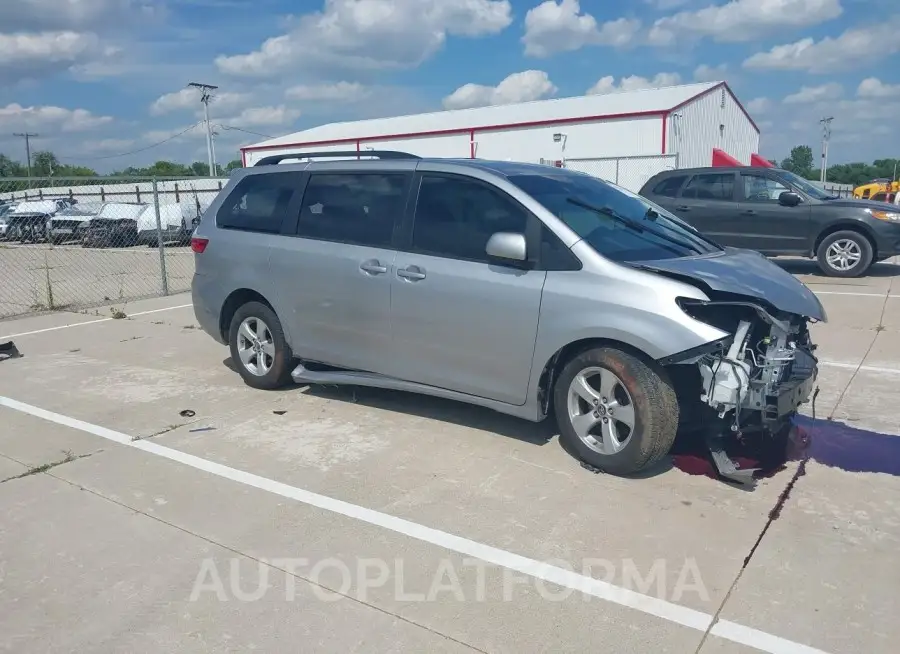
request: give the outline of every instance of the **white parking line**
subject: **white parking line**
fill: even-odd
[[[117,319],[110,317],[100,319],[63,325],[20,333],[0,336],[0,340],[5,340],[30,335],[44,333],[68,328],[107,322]],[[169,307],[139,312],[128,314],[129,317],[145,315],[194,306],[191,304],[185,304]]]
[[[824,366],[856,370],[878,373],[900,375],[900,369],[874,366],[862,365],[850,363],[826,361],[820,360],[819,364]]]
[[[630,590],[584,575],[387,514],[312,492],[211,461],[148,441],[140,440],[134,441],[126,434],[0,396],[0,405],[44,420],[92,434],[232,481],[391,531],[454,552],[471,557],[625,607],[703,632],[712,626],[711,633],[719,637],[772,654],[826,654],[821,650],[729,621],[719,620],[713,625],[713,615]]]

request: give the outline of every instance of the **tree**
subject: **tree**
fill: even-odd
[[[39,177],[48,177],[56,173],[58,176],[60,164],[55,154],[49,151],[37,151],[32,154],[32,175]]]
[[[813,156],[812,149],[807,145],[800,145],[792,148],[789,157],[782,161],[781,167],[802,177],[811,178],[813,171]]]
[[[240,159],[236,159],[231,161],[226,165],[225,170],[226,174],[230,174],[233,170],[238,169],[243,167],[243,163]]]
[[[26,175],[22,165],[18,162],[13,160],[4,154],[0,154],[0,177],[22,177]]]

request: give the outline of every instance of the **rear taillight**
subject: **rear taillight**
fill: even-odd
[[[199,254],[204,252],[208,244],[208,239],[206,238],[192,237],[191,242],[191,248],[193,252]]]

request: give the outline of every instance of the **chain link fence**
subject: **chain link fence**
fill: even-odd
[[[102,178],[40,179],[0,178],[0,319],[53,310],[80,310],[112,303],[188,291],[193,274],[193,255],[189,247],[190,236],[198,219],[228,180],[224,179]]]
[[[582,172],[616,184],[633,192],[637,193],[646,182],[654,175],[664,170],[678,168],[678,154],[673,154],[661,155],[635,156],[583,159],[567,159],[564,164],[566,168]]]

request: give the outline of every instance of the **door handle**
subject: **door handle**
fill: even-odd
[[[690,211],[690,207],[689,207],[685,205],[679,205],[681,206],[677,206],[676,209],[678,211]]]
[[[417,266],[410,266],[406,268],[397,270],[397,276],[410,281],[418,281],[426,278],[425,272]]]
[[[367,260],[360,265],[360,270],[370,275],[378,275],[387,273],[388,269],[377,260]]]

